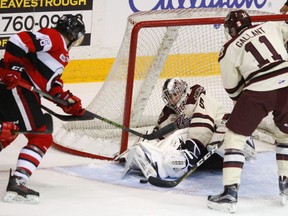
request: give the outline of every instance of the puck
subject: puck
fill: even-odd
[[[140,183],[145,184],[143,183],[148,183],[148,180],[146,179],[140,179]]]

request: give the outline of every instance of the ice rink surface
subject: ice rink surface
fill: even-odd
[[[63,152],[51,147],[43,159],[39,167],[26,185],[40,192],[40,203],[36,205],[20,204],[13,204],[0,201],[0,216],[17,216],[21,215],[38,216],[56,216],[60,215],[81,216],[99,215],[104,216],[174,216],[199,215],[203,216],[226,215],[230,214],[211,210],[206,207],[207,195],[220,193],[222,189],[221,180],[221,171],[195,172],[187,179],[180,183],[177,187],[171,189],[158,188],[148,184],[140,184],[138,174],[130,175],[121,180],[123,166],[117,162],[96,160],[73,155]],[[238,206],[236,215],[266,216],[277,215],[282,216],[287,215],[288,206],[281,206],[278,194],[278,188],[274,146],[267,144],[256,142],[256,148],[259,152],[256,160],[245,163],[239,193]],[[15,169],[16,159],[21,148],[26,142],[25,137],[21,135],[8,148],[1,152],[0,159],[0,194],[1,200],[5,192],[10,168]],[[87,83],[83,84],[73,84],[65,85],[65,89],[68,89],[81,98],[85,107],[96,94],[101,84],[97,83]],[[54,118],[54,126],[55,130],[61,125],[61,121]],[[44,100],[44,104],[50,103]]]

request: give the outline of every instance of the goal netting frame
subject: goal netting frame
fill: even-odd
[[[231,9],[217,8],[193,8],[189,9],[180,9],[156,11],[140,12],[128,16],[126,29],[122,43],[109,74],[100,90],[88,106],[88,110],[141,133],[145,133],[155,126],[157,119],[164,104],[161,98],[161,89],[165,80],[170,77],[179,77],[186,80],[189,85],[199,83],[203,85],[211,95],[215,97],[231,111],[232,103],[221,85],[219,64],[217,63],[219,50],[226,41],[223,28],[224,18]],[[64,123],[54,134],[54,142],[56,147],[70,153],[93,158],[106,159],[110,160],[126,150],[128,146],[134,143],[138,138],[128,132],[102,121],[97,119],[88,121],[79,121]],[[269,21],[282,21],[287,20],[287,16],[273,14],[261,11],[247,10],[251,16],[253,23]],[[262,133],[266,139],[270,139],[267,130],[259,129],[263,132],[257,134],[258,138],[262,138]],[[264,123],[263,129],[272,122],[268,119]]]

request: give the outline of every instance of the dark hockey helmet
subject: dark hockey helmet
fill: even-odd
[[[170,78],[165,81],[165,82],[163,86],[162,93],[162,98],[165,104],[166,105],[172,109],[178,114],[180,114],[183,112],[186,102],[187,98],[188,86],[187,82],[181,79],[177,78]]]
[[[240,31],[252,25],[250,16],[246,11],[242,10],[236,10],[228,13],[226,17],[224,22],[225,34],[226,38],[230,39],[237,35]]]
[[[79,46],[82,42],[84,37],[85,31],[85,25],[83,21],[83,18],[81,14],[71,15],[73,14],[66,14],[59,18],[59,19],[56,24],[55,29],[65,36],[66,36],[70,43],[68,46],[68,47],[73,43],[74,46]]]

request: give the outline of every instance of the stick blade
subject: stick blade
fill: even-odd
[[[168,180],[163,180],[159,178],[150,176],[148,179],[148,182],[152,185],[159,187],[166,188],[170,188],[174,187],[178,185],[178,181],[176,180],[166,181]]]
[[[163,137],[165,135],[166,135],[175,130],[178,129],[177,125],[174,121],[173,123],[171,123],[160,129],[149,134],[146,134],[142,136],[144,139],[151,140]]]
[[[63,121],[82,121],[91,120],[95,118],[96,117],[95,114],[92,113],[87,110],[86,110],[84,115],[82,116],[65,115],[62,115],[57,113],[46,107],[42,105],[41,104],[41,108],[52,115]]]

